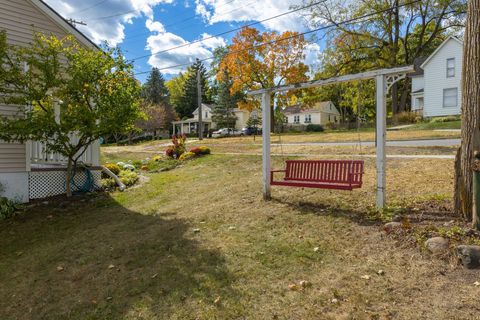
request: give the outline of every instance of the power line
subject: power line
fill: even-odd
[[[133,58],[129,60],[137,60],[147,58],[152,56],[170,51],[184,47],[189,46],[193,44],[203,42],[210,39],[237,31],[238,31],[244,28],[249,27],[284,16],[301,10],[306,9],[319,4],[326,2],[326,0],[322,0],[317,2],[316,2],[309,5],[288,11],[268,18],[258,21],[247,24],[237,28],[232,29],[213,35],[200,39],[195,40],[191,42],[180,45],[166,49],[150,54]]]
[[[99,6],[104,3],[110,0],[103,0],[99,2],[86,8],[80,10],[75,13],[77,14],[82,13],[84,12],[92,9]]]
[[[137,9],[133,9],[135,10],[132,10],[116,14],[108,16],[94,18],[88,19],[86,20],[94,21],[103,20],[118,17],[130,14],[131,13],[137,13],[141,11],[142,10]]]
[[[294,34],[294,35],[277,40],[270,41],[239,50],[228,52],[227,51],[226,55],[237,53],[250,50],[259,47],[266,45],[284,41],[323,30],[342,25],[350,24],[364,19],[371,18],[377,15],[399,8],[414,4],[419,2],[422,0],[417,0],[402,4],[361,16],[359,17],[353,18],[336,23],[334,23],[314,29],[300,33]],[[159,71],[163,70],[172,69],[185,66],[188,66],[192,63],[185,63],[166,67],[158,68]],[[213,56],[202,59],[197,59],[197,61],[203,62],[216,58]],[[150,70],[149,71],[136,73],[133,75],[138,75],[150,73]]]
[[[176,25],[181,24],[184,22],[195,19],[198,15],[194,15],[189,17],[182,20],[177,21],[163,26],[165,29]],[[253,1],[236,8],[233,10],[217,15],[217,17],[219,16],[223,16],[230,13],[237,11],[252,4],[257,2],[259,0],[255,0]],[[151,34],[151,31],[147,31],[149,32],[144,32],[136,34],[131,36],[127,36],[124,40],[128,40],[136,38],[145,35]],[[231,0],[216,8],[223,7],[237,0]]]

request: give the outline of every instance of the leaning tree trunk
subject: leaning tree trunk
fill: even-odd
[[[71,197],[72,195],[71,185],[72,177],[72,172],[73,162],[71,158],[69,158],[68,161],[67,165],[66,178],[66,195],[67,197]]]
[[[472,166],[474,159],[474,150],[480,150],[480,0],[470,0],[468,3],[468,11],[466,24],[463,59],[462,82],[462,143],[456,160],[455,169],[456,178],[455,199],[455,211],[468,219],[472,219],[473,194],[472,171]]]

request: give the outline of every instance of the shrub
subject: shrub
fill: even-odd
[[[174,145],[169,146],[166,151],[166,154],[168,157],[178,159],[186,150],[185,144],[186,140],[186,136],[184,135],[180,135],[182,136],[173,136],[172,139],[172,144]]]
[[[308,124],[306,128],[306,131],[309,132],[323,132],[324,130],[324,129],[322,125],[314,124]]]
[[[161,161],[163,158],[163,156],[159,155],[155,156],[152,158],[152,161],[157,162]]]
[[[196,155],[198,154],[196,154],[192,152],[187,152],[183,154],[179,157],[180,162],[181,161],[184,161],[192,159],[198,156]]]
[[[449,122],[456,121],[460,120],[460,118],[456,116],[448,116],[444,117],[435,117],[430,120],[430,123],[438,123]]]
[[[416,123],[418,119],[418,114],[414,112],[402,112],[398,114],[397,114],[396,118],[398,123]]]
[[[114,179],[112,178],[104,178],[103,180],[102,178],[100,182],[102,189],[107,190],[111,190],[115,188],[116,187],[116,183]]]
[[[204,146],[201,146],[197,148],[200,149],[200,154],[204,155],[211,154],[211,149],[208,147]]]
[[[14,202],[4,197],[0,197],[0,219],[5,219],[13,217],[18,209],[19,206]]]
[[[123,170],[119,173],[119,177],[122,182],[123,183],[128,187],[134,185],[139,179],[138,175],[136,172],[127,170]]]
[[[132,165],[137,169],[139,169],[142,165],[143,164],[141,160],[134,160],[133,162],[132,160]]]
[[[201,151],[200,147],[196,147],[194,149],[193,147],[190,151],[190,152],[195,154],[197,155],[201,155],[202,153],[202,149]]]
[[[104,165],[106,168],[110,170],[113,174],[118,175],[120,173],[121,169],[119,165],[111,163],[108,163]]]

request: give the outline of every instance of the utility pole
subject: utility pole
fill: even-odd
[[[66,21],[75,27],[78,25],[82,25],[84,26],[88,25],[86,23],[82,21],[78,21],[74,19],[71,18]]]
[[[201,79],[200,66],[197,71],[197,92],[198,98],[197,96],[198,106],[198,134],[199,140],[203,140],[203,124],[202,103],[202,96],[201,83]],[[197,58],[197,63],[199,63],[199,61]]]

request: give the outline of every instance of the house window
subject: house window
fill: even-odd
[[[451,58],[447,59],[447,67],[446,74],[447,78],[454,77],[455,77],[455,58]]]
[[[209,111],[205,112],[205,118],[208,118],[208,112]]]
[[[300,116],[299,115],[295,115],[294,118],[294,123],[296,124],[300,123]]]
[[[309,114],[305,115],[305,123],[311,123],[311,116],[312,115]]]
[[[331,115],[329,113],[328,120],[330,123],[331,121]]]
[[[458,92],[457,88],[449,88],[443,90],[443,107],[457,107],[458,101]]]

